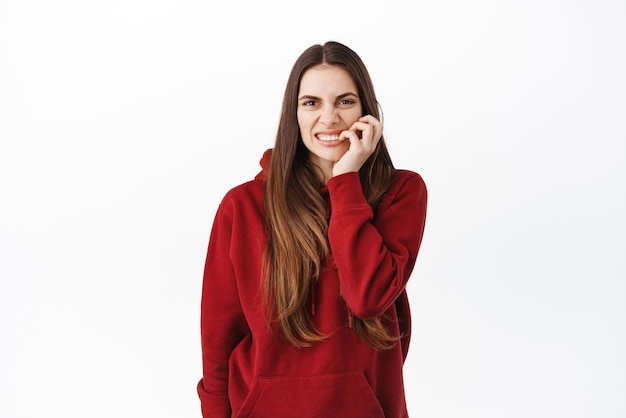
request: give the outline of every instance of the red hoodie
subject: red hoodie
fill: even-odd
[[[410,335],[410,313],[405,287],[413,269],[422,237],[426,213],[427,191],[422,178],[414,172],[398,169],[393,184],[374,215],[363,194],[358,173],[347,173],[331,178],[322,190],[331,208],[328,237],[332,253],[308,300],[316,328],[328,338],[307,348],[297,348],[285,341],[275,324],[268,326],[264,316],[261,271],[261,261],[267,238],[264,219],[264,186],[271,153],[268,149],[261,161],[263,171],[253,180],[233,188],[226,194],[217,211],[210,237],[204,275],[201,310],[203,376],[198,385],[203,417],[300,418],[407,418],[402,369],[407,354]],[[404,334],[400,344],[389,350],[379,352],[362,342],[348,322],[349,311],[364,319],[384,316],[386,325],[397,335]]]

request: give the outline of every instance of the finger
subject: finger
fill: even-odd
[[[382,136],[383,126],[381,122],[377,119],[371,115],[367,115],[360,118],[359,121],[368,123],[374,127],[373,136],[377,141],[378,138]]]
[[[366,115],[360,118],[359,117],[359,121],[368,123],[374,126],[375,130],[380,131],[382,131],[382,126],[383,128],[382,122],[381,122],[377,119],[371,115]]]
[[[367,130],[369,132],[374,133],[375,128],[373,125],[366,122],[358,121],[357,121],[353,123],[353,124],[350,128],[351,131],[361,131],[363,132]]]
[[[354,146],[361,148],[362,148],[361,139],[358,135],[356,131],[352,129],[348,130],[346,130],[341,132],[339,136],[339,139],[348,139],[350,143],[350,147],[352,150]]]
[[[364,122],[369,123],[375,126],[379,126],[382,127],[382,123],[372,115],[366,115],[359,118],[359,121],[363,121]]]
[[[375,146],[381,136],[377,134],[375,127],[371,124],[364,122],[357,121],[351,126],[350,131],[361,131],[361,138],[365,145],[369,147],[373,144]]]

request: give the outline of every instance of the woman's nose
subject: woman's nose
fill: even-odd
[[[330,126],[338,121],[338,117],[337,110],[334,106],[327,106],[322,109],[322,113],[320,118],[320,122],[324,125],[326,126]]]

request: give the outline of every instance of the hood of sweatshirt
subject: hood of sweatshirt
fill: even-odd
[[[270,166],[271,160],[272,149],[267,149],[263,154],[260,160],[261,171],[256,175],[255,179],[258,180],[266,181]]]
[[[259,162],[261,167],[261,171],[255,176],[255,180],[267,181],[269,171],[271,162],[272,154],[272,148],[265,150]],[[320,184],[320,192],[323,196],[328,194],[328,189],[327,185]],[[330,203],[327,197],[327,203],[330,204]]]

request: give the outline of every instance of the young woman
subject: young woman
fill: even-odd
[[[255,179],[229,190],[218,208],[211,233],[205,267],[201,309],[203,376],[197,387],[204,417],[251,417],[264,418],[305,417],[394,418],[407,417],[402,369],[407,353],[410,334],[410,313],[405,287],[415,263],[424,228],[427,194],[423,179],[413,171],[395,169],[385,146],[374,88],[364,64],[355,52],[338,42],[329,42],[306,49],[295,63],[287,83],[275,145],[261,159],[262,170]]]

